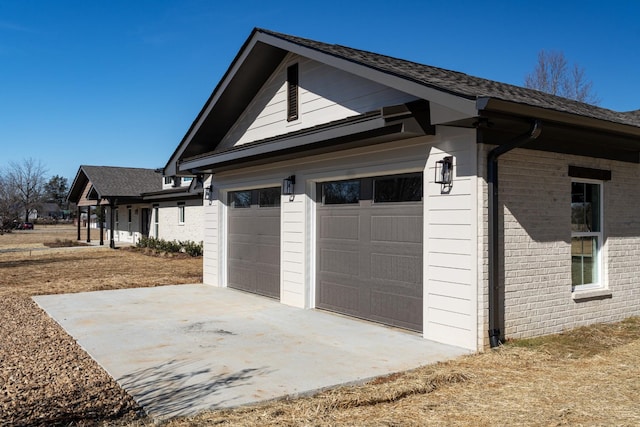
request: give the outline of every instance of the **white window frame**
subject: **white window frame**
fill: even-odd
[[[128,215],[127,220],[128,218],[127,225],[127,229],[130,236],[133,234],[132,227],[132,208],[128,208]]]
[[[154,235],[157,240],[159,237],[159,209],[158,205],[153,207],[154,225]]]
[[[185,223],[185,206],[183,203],[182,205],[178,205],[178,224],[180,225],[184,225]]]
[[[599,193],[599,210],[598,214],[599,220],[599,231],[595,232],[577,232],[571,231],[571,242],[578,237],[597,237],[596,256],[597,280],[591,283],[579,285],[572,285],[572,292],[578,292],[605,288],[603,253],[604,249],[604,181],[599,180],[576,178],[572,178],[571,183],[591,184],[598,185]],[[573,273],[573,265],[572,268],[572,275]]]

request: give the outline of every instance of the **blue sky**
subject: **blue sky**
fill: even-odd
[[[61,175],[72,181],[80,164],[157,168],[163,167],[254,26],[376,52],[521,86],[525,75],[533,69],[539,49],[563,51],[568,60],[584,67],[601,101],[599,106],[621,111],[640,109],[640,1],[457,1],[323,1],[319,2],[172,0],[87,1],[2,0],[0,7],[0,169],[29,157],[42,161],[50,176]]]

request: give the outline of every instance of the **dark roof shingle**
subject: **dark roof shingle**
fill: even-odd
[[[640,127],[640,111],[624,113],[615,111],[526,88],[472,76],[464,73],[421,64],[370,52],[338,45],[325,43],[262,29],[256,29],[261,32],[290,42],[393,75],[462,97],[470,99],[475,99],[487,97],[603,120]]]
[[[154,169],[119,167],[82,165],[80,168],[92,184],[94,188],[101,197],[139,197],[144,193],[162,190],[162,182],[161,175],[156,173]]]

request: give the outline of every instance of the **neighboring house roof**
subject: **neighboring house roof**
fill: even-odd
[[[69,191],[68,200],[72,202],[77,203],[83,195],[87,183],[91,183],[92,188],[88,197],[93,200],[110,199],[132,199],[141,198],[142,193],[158,191],[162,189],[162,183],[161,176],[153,169],[103,166],[97,166],[81,165]]]
[[[334,44],[330,44],[256,28],[246,41],[169,160],[163,172],[168,175],[193,172],[203,163],[183,161],[208,153],[218,153],[217,145],[227,133],[285,57],[290,52],[321,62],[444,106],[457,113],[444,121],[431,123],[468,127],[477,127],[479,118],[490,118],[492,122],[481,131],[482,140],[494,144],[500,144],[530,128],[528,120],[533,118],[545,120],[545,135],[537,141],[537,148],[553,151],[598,156],[619,160],[640,162],[640,111],[619,112],[575,101],[535,90],[498,82],[453,71]]]

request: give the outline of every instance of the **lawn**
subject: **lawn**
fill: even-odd
[[[343,425],[374,426],[409,425],[640,425],[640,318],[632,318],[620,323],[581,328],[550,337],[512,342],[501,348],[375,380],[367,384],[338,388],[307,397],[266,403],[258,406],[203,413],[195,417],[170,420],[162,424],[171,427],[215,425],[243,426],[266,425],[330,426]],[[0,323],[3,333],[0,337],[0,425],[76,425],[151,426],[154,422],[141,416],[135,402],[63,331],[31,301],[32,295],[201,282],[201,259],[151,257],[124,249],[113,250],[97,248],[46,249],[43,240],[75,239],[75,228],[43,230],[36,225],[36,230],[0,235]],[[18,245],[20,252],[1,252]]]

